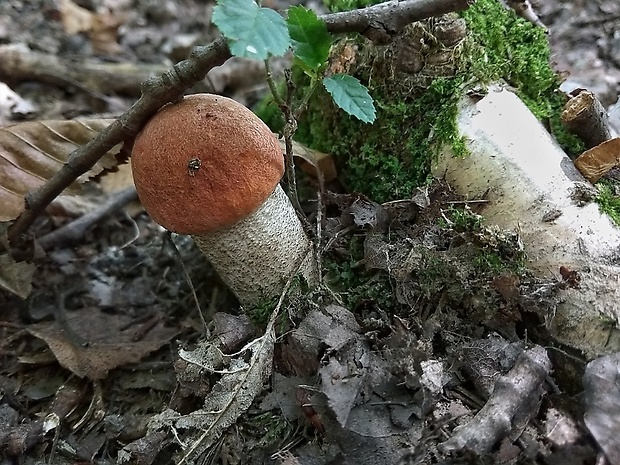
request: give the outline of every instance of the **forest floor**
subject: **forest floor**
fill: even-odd
[[[364,274],[366,287],[315,295],[313,303],[290,296],[273,357],[274,373],[261,388],[251,407],[232,412],[236,419],[207,447],[200,447],[188,463],[374,464],[409,463],[483,463],[604,464],[606,460],[583,422],[583,389],[580,383],[586,361],[576,352],[540,353],[546,337],[528,312],[520,313],[509,296],[519,286],[532,289],[547,283],[507,276],[486,276],[475,265],[477,248],[492,232],[480,226],[475,213],[447,211],[442,207],[460,202],[447,186],[438,181],[426,193],[429,207],[400,212],[349,192],[334,193],[326,199],[333,243],[327,278],[347,280],[351,274]],[[224,385],[220,377],[189,369],[195,348],[203,348],[204,329],[196,307],[200,308],[225,352],[234,353],[264,330],[265,315],[240,313],[237,302],[187,237],[168,237],[128,196],[126,205],[107,215],[78,238],[59,239],[37,260],[30,295],[25,300],[0,289],[0,465],[19,464],[137,463],[142,465],[172,463],[210,428],[210,421],[195,419],[209,410],[209,395]],[[186,57],[194,45],[207,44],[217,35],[209,19],[214,4],[205,0],[3,0],[0,4],[0,128],[31,121],[85,118],[104,122],[125,112],[140,96],[140,82]],[[611,126],[620,132],[620,4],[615,0],[539,0],[538,13],[547,28],[556,68],[566,75],[563,91],[581,87],[593,90],[610,113]],[[424,295],[424,281],[391,280],[394,296],[384,295],[381,260],[368,264],[371,254],[383,251],[387,244],[367,232],[366,219],[398,216],[403,228],[395,234],[425,236],[437,248],[457,245],[444,258],[444,276],[425,277],[445,281],[445,290],[457,275],[469,288],[446,291],[441,299],[424,297],[409,305],[411,295]],[[60,202],[35,224],[32,231],[39,239],[131,187],[131,173],[123,169],[95,188],[87,185],[80,201]],[[268,91],[259,65],[231,60],[190,91],[225,94],[250,107]],[[455,426],[466,426],[490,397],[517,404],[506,427],[497,411],[458,439],[448,440]],[[495,437],[484,453],[459,454],[460,441],[483,441]],[[456,299],[450,292],[460,293],[477,312],[467,315],[449,303]],[[483,306],[488,297],[501,309],[491,317]],[[505,234],[502,244],[517,251],[518,238]],[[184,428],[175,423],[177,414],[194,418]],[[265,6],[286,8],[286,1],[269,0]],[[352,376],[351,366],[364,367],[365,376]],[[384,309],[395,302],[401,312],[391,315]],[[441,215],[453,228],[436,228]],[[620,424],[611,424],[610,430],[620,434]],[[504,388],[492,387],[501,375]],[[252,363],[254,353],[239,358]],[[275,63],[276,74],[285,63]]]

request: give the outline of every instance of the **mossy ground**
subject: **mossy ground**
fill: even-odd
[[[448,52],[448,59],[455,69],[432,79],[415,79],[393,70],[398,65],[387,65],[386,71],[375,64],[398,56],[387,48],[371,51],[375,47],[363,38],[348,39],[361,57],[372,56],[370,64],[357,67],[351,73],[367,86],[375,102],[377,117],[374,124],[365,124],[337,109],[325,91],[317,90],[300,122],[295,138],[306,145],[333,155],[338,166],[340,178],[349,190],[362,193],[378,203],[411,197],[417,187],[431,182],[431,165],[442,146],[449,145],[457,155],[466,156],[466,144],[457,131],[456,119],[459,101],[468,90],[483,92],[487,83],[503,81],[515,91],[569,154],[578,154],[584,148],[578,140],[563,129],[559,119],[566,98],[558,91],[562,78],[552,67],[552,59],[545,31],[523,20],[496,0],[478,0],[460,16],[467,25],[467,35]],[[423,300],[437,304],[433,296],[443,295],[458,308],[472,293],[485,293],[489,286],[475,287],[505,272],[520,274],[524,272],[522,258],[506,256],[498,249],[468,241],[468,247],[453,248],[451,252],[440,250],[427,251],[416,275],[416,291]],[[359,264],[363,257],[362,239],[356,237],[350,242],[348,258],[326,257],[327,276],[337,291],[344,291],[345,302],[351,306],[370,298],[380,307],[394,309],[399,306],[394,296],[394,282],[387,273],[367,272]],[[421,22],[428,61],[434,51],[445,54],[446,50],[433,36],[436,19]],[[278,108],[264,101],[256,112],[276,130],[281,123]],[[327,5],[335,12],[379,3],[371,0],[326,0]],[[448,213],[454,223],[447,235],[451,237],[455,230],[465,231],[459,221],[470,217],[457,208]],[[302,95],[306,82],[302,72],[298,70],[293,74]],[[473,238],[473,229],[466,232]],[[335,45],[334,54],[340,53]]]

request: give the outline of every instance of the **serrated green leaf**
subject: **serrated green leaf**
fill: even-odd
[[[335,103],[347,113],[366,123],[373,123],[376,117],[376,114],[373,100],[369,93],[367,88],[363,85],[354,77],[344,74],[337,74],[323,79],[323,84],[326,89],[331,95]]]
[[[213,11],[212,20],[224,36],[228,39],[230,51],[234,56],[264,60],[270,55],[281,56],[290,48],[291,42],[286,22],[278,13],[271,9],[259,7],[253,0],[219,0]]]
[[[293,44],[293,52],[296,58],[302,62],[310,70],[317,70],[327,62],[332,41],[332,37],[329,33],[325,24],[313,11],[301,6],[289,7],[287,21],[289,33]]]

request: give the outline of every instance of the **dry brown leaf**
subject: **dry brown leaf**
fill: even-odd
[[[60,12],[64,29],[67,34],[74,34],[85,31],[90,31],[93,26],[94,13],[77,5],[70,0],[58,0],[58,8]]]
[[[125,315],[104,313],[99,308],[85,308],[77,311],[68,312],[65,325],[55,321],[36,324],[29,327],[29,332],[47,343],[61,365],[81,377],[86,377],[93,380],[105,378],[110,369],[140,361],[143,357],[165,345],[179,332],[178,328],[165,327],[162,320],[142,336],[142,328],[132,324],[132,318]]]
[[[67,160],[72,151],[88,142],[113,121],[108,119],[87,119],[83,120],[26,122],[0,129],[0,221],[9,221],[16,218],[24,210],[24,197],[26,193],[41,186],[55,174]],[[93,168],[83,175],[65,193],[76,195],[80,191],[79,184],[118,164],[113,155],[118,149],[113,147]]]
[[[118,42],[118,28],[123,24],[124,19],[118,16],[108,13],[101,13],[93,16],[92,29],[89,34],[89,37],[95,53],[112,54],[117,54],[122,52],[123,48]]]
[[[605,174],[613,168],[620,165],[620,138],[615,138],[604,142],[595,147],[584,152],[575,161],[575,165],[582,175],[592,183],[596,182]]]
[[[313,178],[317,178],[317,171],[321,173],[325,182],[329,182],[337,178],[337,171],[334,160],[332,155],[323,153],[306,147],[300,143],[293,141],[293,154],[297,159],[298,166]],[[280,141],[283,151],[285,150],[284,142]]]
[[[4,289],[26,300],[32,289],[32,279],[34,274],[35,268],[34,264],[23,262],[17,262],[7,255],[0,255],[0,289]]]

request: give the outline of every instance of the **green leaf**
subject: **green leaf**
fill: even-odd
[[[376,114],[373,100],[369,93],[367,88],[360,83],[356,78],[345,74],[337,74],[323,79],[323,84],[326,89],[331,95],[335,103],[347,113],[366,123],[373,123],[376,117]]]
[[[287,21],[289,33],[293,44],[293,52],[296,58],[302,62],[309,70],[318,71],[327,61],[332,41],[332,37],[329,33],[325,24],[313,11],[301,6],[289,7]]]
[[[253,0],[219,0],[213,11],[212,20],[224,36],[228,39],[230,51],[234,56],[264,60],[270,55],[281,56],[292,46],[286,22],[278,13],[271,9],[259,7]]]

